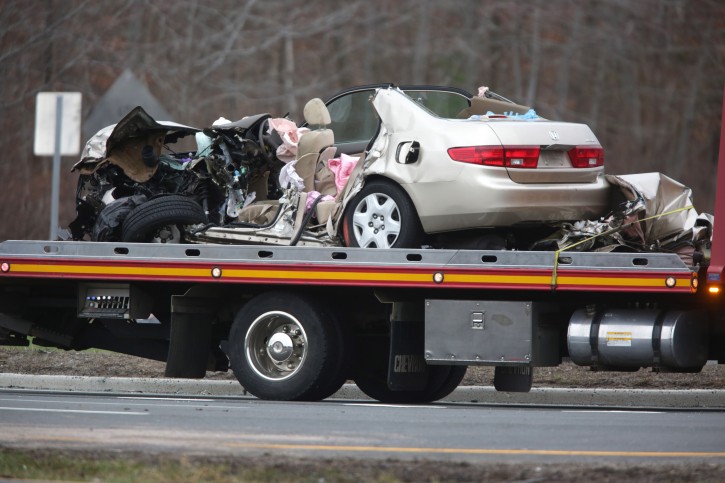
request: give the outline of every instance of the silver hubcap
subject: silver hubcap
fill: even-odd
[[[307,338],[303,328],[297,319],[285,312],[273,311],[260,316],[250,325],[245,338],[245,356],[251,368],[262,378],[277,381],[289,378],[299,371],[305,361],[307,350]]]
[[[281,363],[287,361],[292,356],[294,348],[294,343],[292,338],[288,334],[282,333],[276,333],[268,340],[267,349],[268,353],[275,363]]]
[[[392,248],[400,233],[401,225],[399,208],[393,199],[385,194],[373,193],[362,199],[355,208],[353,215],[353,228],[355,239],[360,247],[369,248]]]

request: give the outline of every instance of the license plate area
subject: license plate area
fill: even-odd
[[[542,150],[540,153],[537,167],[540,169],[551,169],[572,167],[566,152],[559,150],[552,150],[546,151]]]

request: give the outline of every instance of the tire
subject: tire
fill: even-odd
[[[91,241],[111,241],[116,242],[120,240],[123,222],[130,213],[148,200],[145,195],[135,195],[118,199],[105,206],[98,214],[91,232]]]
[[[229,337],[229,354],[231,366],[237,379],[248,392],[261,399],[276,400],[296,400],[317,401],[328,397],[340,389],[349,372],[347,349],[351,346],[347,341],[344,330],[333,316],[309,298],[294,293],[281,291],[264,293],[247,302],[236,315]]]
[[[192,199],[178,195],[169,195],[152,199],[132,210],[124,220],[122,230],[122,242],[144,242],[177,243],[183,242],[183,226],[209,222],[201,206]]]
[[[415,208],[407,194],[403,189],[391,182],[376,180],[364,185],[362,189],[349,203],[345,213],[343,224],[343,237],[347,246],[369,248],[419,248],[422,242],[423,234],[419,219]]]
[[[367,370],[358,371],[355,382],[360,390],[368,396],[383,403],[404,404],[419,404],[432,402],[444,398],[456,389],[466,374],[467,366],[452,366],[434,365],[428,366],[428,379],[426,387],[421,390],[410,390],[394,391],[389,388],[387,382],[387,363],[383,366],[377,365]]]

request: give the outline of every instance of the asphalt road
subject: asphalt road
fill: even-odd
[[[412,458],[459,461],[536,462],[667,462],[702,461],[722,464],[725,460],[725,413],[720,410],[678,410],[606,409],[591,407],[512,407],[456,403],[415,406],[387,405],[359,400],[330,400],[318,403],[287,403],[262,401],[249,397],[195,398],[119,394],[113,395],[69,394],[0,390],[0,445],[19,447],[49,447],[149,451],[175,451],[187,453],[256,455],[270,453],[309,457]]]

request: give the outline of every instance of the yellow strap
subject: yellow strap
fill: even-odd
[[[694,206],[690,205],[685,207],[679,208],[656,215],[651,216],[643,219],[634,221],[606,231],[600,234],[595,235],[566,246],[556,251],[555,252],[555,257],[553,267],[551,285],[552,290],[555,290],[557,285],[557,277],[558,261],[560,253],[564,251],[594,239],[601,236],[609,235],[635,224],[646,221],[666,216],[689,210],[694,208]]]

